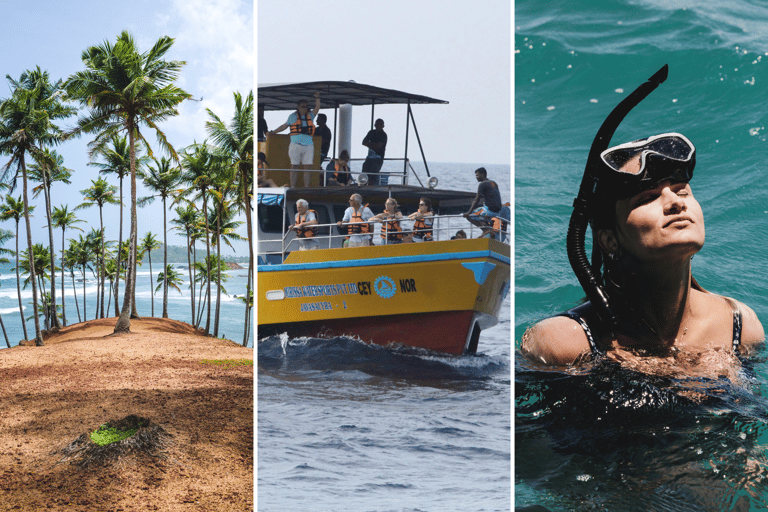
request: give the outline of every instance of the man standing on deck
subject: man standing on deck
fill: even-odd
[[[374,124],[374,129],[369,131],[361,143],[370,149],[362,167],[362,172],[368,175],[369,180],[368,185],[378,185],[380,182],[380,177],[379,173],[383,165],[387,141],[387,135],[384,131],[384,121],[381,119],[377,119]],[[381,184],[388,184],[388,176],[381,176],[381,180]]]
[[[315,131],[315,127],[313,121],[320,108],[320,93],[315,91],[315,109],[309,112],[306,100],[300,100],[297,104],[297,111],[291,114],[284,124],[269,133],[276,134],[290,127],[291,141],[289,147],[289,155],[291,164],[290,183],[291,188],[295,188],[298,177],[298,169],[304,169],[303,178],[304,187],[309,187],[311,175],[309,171],[312,167],[314,155],[314,143],[312,138]]]
[[[321,161],[325,160],[329,152],[332,139],[332,133],[327,124],[327,116],[321,113],[316,116],[317,125],[315,129],[315,135],[320,136],[322,140],[320,153]]]
[[[481,228],[483,232],[482,237],[493,231],[491,227],[494,217],[498,216],[502,208],[500,193],[497,183],[491,180],[487,179],[487,172],[485,168],[481,167],[474,171],[476,178],[479,183],[477,194],[468,212],[462,214],[470,223]]]
[[[371,224],[363,224],[363,222],[369,221],[374,215],[368,207],[362,205],[363,197],[359,194],[355,193],[349,198],[350,207],[346,209],[342,220],[336,223],[340,227],[344,224],[351,224],[347,226],[347,234],[350,235],[347,247],[361,247],[371,245],[371,234],[373,229]]]

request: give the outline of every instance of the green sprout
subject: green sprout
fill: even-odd
[[[226,368],[230,368],[238,366],[242,366],[253,365],[253,359],[240,359],[236,360],[230,359],[225,359],[223,360],[202,360],[201,363],[204,364],[210,364],[220,366],[222,366]]]
[[[117,442],[132,436],[138,431],[138,427],[125,430],[119,430],[114,427],[110,427],[109,424],[103,424],[96,430],[90,434],[91,440],[96,444],[102,446]]]

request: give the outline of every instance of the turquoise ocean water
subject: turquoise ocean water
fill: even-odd
[[[768,256],[765,252],[768,224],[768,3],[742,0],[724,1],[601,0],[576,2],[519,0],[515,4],[515,348],[530,324],[575,305],[584,295],[567,261],[565,242],[567,226],[591,142],[602,121],[618,102],[665,64],[669,64],[669,79],[629,114],[614,136],[614,144],[672,130],[686,134],[697,147],[697,165],[691,185],[703,208],[706,225],[706,246],[694,257],[693,274],[704,288],[745,302],[768,326]],[[768,510],[766,388],[768,375],[763,354],[744,364],[744,385],[704,382],[700,386],[717,388],[717,405],[696,406],[660,398],[653,413],[628,416],[618,414],[610,429],[584,412],[599,385],[589,379],[574,381],[575,375],[538,375],[516,357],[515,506],[540,504],[551,510]],[[551,392],[584,385],[584,393],[566,409],[573,420],[554,421]],[[610,384],[636,377],[614,374]],[[648,414],[662,415],[656,423],[649,422]],[[626,423],[645,425],[632,431]]]
[[[247,268],[241,270],[234,269],[227,272],[227,281],[222,284],[227,293],[222,292],[218,336],[242,343],[244,332],[245,311],[243,302],[236,297],[245,295],[247,279]],[[86,270],[85,283],[81,272],[75,271],[75,290],[69,272],[65,272],[65,299],[67,326],[78,322],[78,306],[80,311],[80,319],[85,320],[84,312],[89,320],[93,320],[96,312],[96,280],[91,270]],[[0,312],[11,346],[16,346],[24,336],[19,312],[14,264],[0,264]],[[152,303],[154,300],[154,317],[162,317],[162,290],[152,293],[149,282],[156,283],[158,272],[163,266],[162,259],[158,262],[153,261],[151,278],[147,261],[137,271],[136,305],[140,316],[152,317]],[[179,263],[168,262],[182,274],[183,283],[179,285],[181,292],[171,289],[168,295],[168,312],[170,318],[192,324],[191,305],[187,262]],[[21,291],[22,303],[25,317],[31,317],[32,290],[31,285]],[[57,303],[61,305],[61,275],[59,270],[56,276]],[[34,323],[30,318],[27,322],[27,332],[30,339],[34,339]],[[215,310],[211,310],[210,332],[213,333]],[[217,303],[215,284],[211,290],[213,306]],[[115,317],[113,301],[107,313],[107,317]],[[248,346],[253,348],[253,322]],[[122,305],[124,286],[121,282],[119,298]],[[0,331],[0,349],[7,346]],[[85,287],[86,312],[83,306],[83,283]],[[206,317],[204,312],[200,327],[205,328]],[[198,302],[199,285],[196,285],[196,307]],[[108,295],[105,299],[105,310],[109,299]],[[75,307],[75,295],[79,303]],[[51,286],[46,280],[46,289]],[[41,328],[44,328],[43,321],[41,316]]]

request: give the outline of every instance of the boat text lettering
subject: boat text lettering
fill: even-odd
[[[333,310],[332,306],[330,302],[313,302],[309,303],[301,303],[301,312],[320,311]]]
[[[414,279],[399,279],[400,287],[400,291],[404,293],[409,292],[417,292],[415,281]]]
[[[354,283],[347,283],[343,284],[336,284],[313,286],[293,286],[284,288],[285,296],[289,298],[316,297],[323,296],[331,296],[353,294],[358,294],[358,286]]]
[[[371,282],[358,282],[357,285],[358,290],[360,295],[370,295],[371,293]]]

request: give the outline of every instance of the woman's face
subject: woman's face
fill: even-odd
[[[703,214],[700,206],[694,197],[689,184],[664,181],[655,188],[617,202],[616,205],[618,241],[622,249],[641,261],[666,260],[677,257],[690,257],[702,248],[705,238],[705,232]]]

